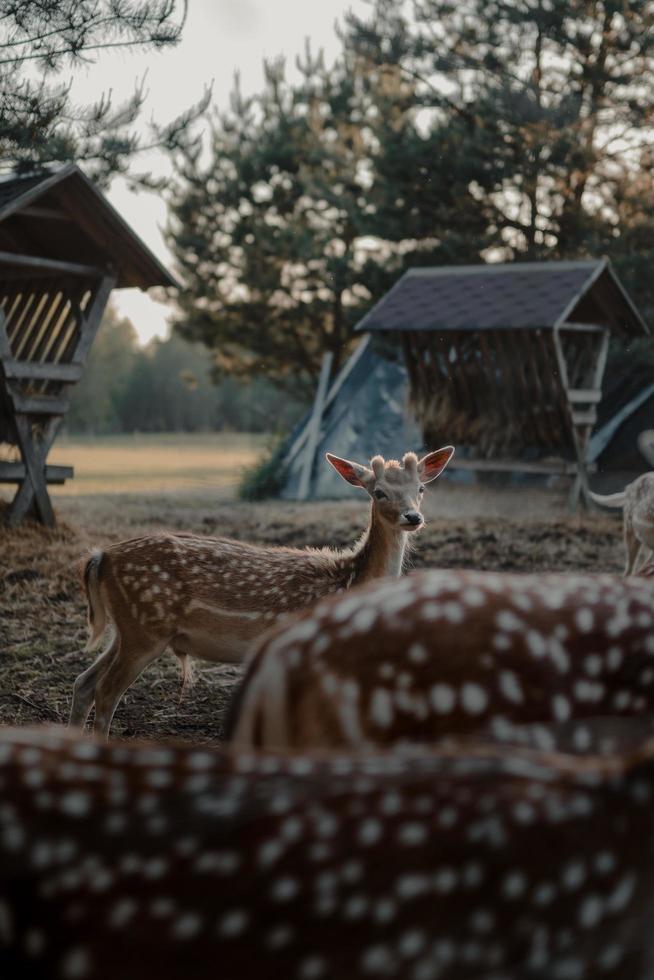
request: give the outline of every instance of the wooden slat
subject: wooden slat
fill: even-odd
[[[565,322],[556,329],[563,331],[581,333],[599,333],[608,329],[604,326],[593,324],[588,324],[572,322]]]
[[[502,330],[494,331],[495,341],[502,370],[502,385],[505,389],[507,398],[510,402],[511,414],[515,413],[519,402],[523,419],[525,411],[530,416],[532,427],[535,423],[534,411],[536,407],[532,390],[530,399],[525,397],[529,389],[529,384],[526,372],[527,362],[525,358],[516,355],[515,342],[516,338],[515,334],[507,335]]]
[[[24,358],[25,351],[29,350],[32,339],[38,330],[42,314],[47,305],[48,299],[48,292],[46,291],[41,294],[33,290],[29,296],[33,300],[26,315],[21,317],[21,322],[13,337],[13,348],[16,359]]]
[[[447,468],[485,472],[520,472],[534,474],[573,475],[577,473],[577,464],[563,460],[533,462],[520,460],[462,459],[460,456],[455,456]],[[585,468],[590,472],[595,472],[595,464],[590,464]]]
[[[12,356],[11,349],[6,329],[6,321],[3,313],[0,310],[0,360],[9,362]]]
[[[22,362],[14,360],[3,361],[4,376],[11,379],[57,381],[71,383],[78,381],[81,377],[83,372],[83,366],[78,364],[67,364]]]
[[[26,206],[17,211],[15,215],[50,220],[64,221],[70,223],[74,220],[70,214],[59,209],[39,206]]]
[[[37,362],[44,360],[45,353],[51,342],[53,332],[59,321],[59,315],[66,304],[66,299],[61,290],[55,287],[49,295],[49,302],[43,313],[39,330],[32,343],[27,359]]]
[[[574,404],[581,403],[599,403],[603,394],[600,389],[568,389],[567,394],[569,401]]]
[[[16,393],[12,393],[11,397],[13,402],[15,412],[26,415],[39,414],[55,416],[62,416],[66,414],[69,404],[68,399],[48,396],[26,396]]]
[[[575,426],[594,426],[597,420],[596,410],[592,408],[585,412],[576,410],[572,412],[572,421]]]
[[[54,272],[77,276],[82,276],[93,279],[102,278],[105,274],[105,270],[99,267],[72,262],[56,260],[49,258],[18,254],[9,252],[0,251],[0,264],[27,269],[36,273],[49,273]]]
[[[322,418],[325,398],[328,386],[333,358],[332,351],[326,351],[323,356],[315,400],[309,426],[309,433],[303,461],[298,490],[298,500],[306,500],[309,494],[311,477]]]
[[[72,308],[72,302],[69,293],[65,292],[63,297],[63,301],[58,308],[56,318],[53,322],[49,337],[45,346],[41,360],[51,362],[55,362],[59,360],[58,354],[60,349],[64,346],[65,339],[68,333]]]
[[[546,372],[552,379],[552,390],[553,408],[552,423],[555,431],[559,432],[558,445],[574,451],[574,438],[569,406],[557,355],[553,341],[554,333],[550,332],[538,331],[539,344]]]
[[[83,320],[83,311],[80,305],[79,296],[69,296],[70,307],[63,326],[58,337],[56,348],[52,353],[54,361],[64,361],[75,360],[74,353],[79,342]]]
[[[541,329],[530,334],[530,346],[528,376],[533,379],[533,384],[537,387],[538,397],[534,409],[538,413],[545,440],[544,445],[554,452],[560,452],[567,442],[561,428],[557,401],[559,397],[559,372],[548,343],[549,339]]]
[[[9,335],[11,325],[15,317],[15,312],[21,301],[22,290],[16,283],[6,283],[3,289],[3,293],[1,303],[2,311],[5,318],[6,327]]]
[[[33,308],[37,300],[37,296],[28,288],[20,292],[7,315],[6,320],[8,332],[12,349],[15,355],[18,355],[20,351],[20,344],[23,333],[29,324]]]
[[[20,482],[25,479],[26,469],[23,463],[17,462],[0,462],[0,483],[13,483]],[[53,465],[47,465],[45,468],[45,479],[48,484],[63,484],[66,480],[74,478],[74,468],[71,466]]]

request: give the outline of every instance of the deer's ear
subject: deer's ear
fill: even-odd
[[[427,483],[437,478],[445,468],[454,454],[454,447],[450,446],[446,446],[423,457],[418,463],[418,475],[422,482]]]
[[[370,473],[366,467],[354,462],[338,457],[328,452],[325,454],[327,460],[336,470],[344,480],[354,486],[360,487],[365,489],[365,482]]]

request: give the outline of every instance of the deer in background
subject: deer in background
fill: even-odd
[[[624,576],[637,574],[640,566],[654,553],[654,472],[643,474],[627,486],[623,492],[607,495],[600,495],[589,491],[592,500],[601,507],[623,509],[623,531],[626,556]]]
[[[654,742],[646,740],[620,755],[576,757],[480,743],[364,757],[245,754],[155,743],[105,745],[51,729],[34,730],[0,729],[0,976],[90,980],[142,980],[145,968],[160,980],[278,980],[384,979],[389,980],[543,980],[647,980],[651,977],[654,882]]]
[[[405,577],[399,584],[375,583],[350,595],[332,598],[265,635],[254,654],[235,700],[228,732],[235,746],[289,749],[386,747],[402,742],[428,742],[446,735],[456,736],[482,731],[500,733],[519,723],[566,722],[591,716],[640,715],[654,711],[654,582],[647,578],[623,579],[613,575],[521,575],[435,569]]]
[[[97,648],[108,624],[114,631],[107,649],[75,681],[70,723],[82,727],[95,703],[95,729],[107,736],[118,700],[141,672],[170,646],[186,666],[188,655],[213,661],[241,661],[252,642],[280,616],[310,605],[319,598],[383,576],[400,576],[409,535],[424,526],[421,505],[424,485],[438,477],[453,455],[453,447],[445,447],[420,458],[407,452],[401,463],[375,456],[368,467],[327,453],[327,459],[346,482],[367,492],[372,502],[368,528],[355,545],[343,551],[260,547],[227,539],[176,533],[161,533],[124,541],[94,553],[82,564],[82,580],[87,599],[90,634],[89,651]]]

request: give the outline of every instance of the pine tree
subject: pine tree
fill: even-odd
[[[208,95],[177,119],[162,125],[153,123],[137,132],[135,125],[145,99],[144,87],[138,84],[132,97],[120,105],[114,105],[109,95],[90,105],[78,106],[71,97],[70,84],[64,73],[94,58],[104,50],[118,48],[147,52],[171,47],[179,42],[186,14],[186,0],[6,0],[0,18],[0,159],[5,170],[22,172],[41,165],[73,160],[85,164],[85,170],[103,185],[114,172],[124,172],[137,151],[154,145],[173,151],[193,144],[194,136],[188,126],[206,106]]]
[[[360,275],[366,258],[361,243],[365,197],[365,136],[357,116],[356,76],[342,64],[328,71],[322,58],[308,51],[299,63],[301,83],[293,86],[286,79],[283,61],[266,64],[264,92],[246,100],[236,83],[229,111],[214,120],[209,163],[187,154],[173,197],[169,239],[187,287],[180,297],[179,328],[187,338],[203,340],[213,351],[216,375],[232,374],[245,379],[262,374],[293,389],[312,384],[325,351],[332,351],[337,368],[362,305],[371,297]]]
[[[472,201],[485,225],[486,257],[506,259],[576,258],[609,253],[643,305],[654,304],[654,292],[642,269],[651,264],[654,217],[650,129],[654,116],[654,3],[640,0],[415,0],[411,11],[388,0],[375,0],[370,17],[349,16],[343,38],[366,72],[393,75],[411,80],[427,127],[447,125],[451,132],[454,160],[467,174],[467,186],[459,204],[467,215]]]

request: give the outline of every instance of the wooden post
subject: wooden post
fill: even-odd
[[[43,524],[50,527],[55,525],[55,517],[47,490],[46,475],[46,459],[61,422],[61,417],[54,417],[48,420],[42,436],[38,441],[34,440],[29,419],[23,415],[16,415],[14,421],[21,455],[25,468],[25,475],[11,503],[6,521],[9,526],[17,526],[27,514],[34,502],[38,516]]]
[[[570,490],[568,501],[570,510],[575,511],[581,498],[586,507],[590,502],[586,455],[589,438],[596,419],[596,405],[601,398],[601,385],[608,355],[609,339],[609,329],[597,325],[571,324],[564,323],[553,331],[554,343],[561,380],[565,391],[571,425],[571,431],[576,461],[577,473]],[[592,379],[590,388],[581,389],[574,387],[574,379],[570,379],[560,332],[569,331],[579,333],[585,333],[591,336],[599,335],[599,347],[595,355],[595,362],[592,368]]]
[[[325,398],[333,360],[333,352],[326,352],[323,357],[317,390],[312,413],[308,427],[307,445],[305,450],[297,498],[299,500],[306,500],[309,494],[311,477],[324,406]]]
[[[26,516],[33,504],[40,520],[47,526],[53,526],[55,519],[47,488],[47,457],[67,409],[66,385],[79,377],[100,323],[109,295],[116,282],[115,274],[107,272],[88,287],[94,291],[85,311],[76,310],[77,327],[66,344],[68,356],[66,364],[34,363],[30,360],[21,360],[11,348],[4,315],[0,310],[0,365],[3,375],[10,415],[21,456],[23,467],[18,489],[10,505],[6,520],[10,526],[15,526]],[[27,396],[20,389],[21,379],[40,379],[53,382],[62,393]],[[34,428],[34,416],[39,416],[39,428]]]

